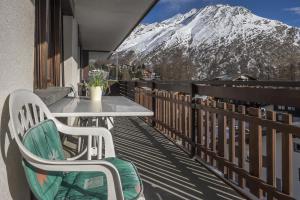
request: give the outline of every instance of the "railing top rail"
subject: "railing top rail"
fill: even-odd
[[[300,81],[252,81],[254,80],[248,81],[218,81],[220,80],[212,81],[145,81],[141,80],[139,81],[123,81],[126,82],[135,82],[139,84],[150,85],[150,83],[153,83],[161,85],[172,84],[181,84],[185,85],[192,84],[202,84],[216,86],[246,86],[265,87],[299,87],[300,89]]]
[[[243,86],[247,86],[264,87],[269,87],[267,86],[274,87],[300,87],[300,81],[199,81],[195,83],[198,84],[204,84],[216,86],[239,86],[239,85]]]
[[[294,82],[290,81],[125,81],[120,83],[129,85],[127,86],[140,87],[149,87],[153,89],[165,90],[169,91],[182,92],[188,94],[196,94],[209,96],[218,98],[222,98],[236,100],[254,103],[265,104],[279,105],[299,107],[300,109],[300,82],[298,81]],[[196,89],[192,91],[192,84]]]
[[[219,98],[223,98],[243,101],[248,102],[253,102],[263,104],[281,105],[299,107],[300,109],[300,90],[293,89],[273,88],[262,88],[240,87],[227,87],[213,86],[197,85],[197,94],[215,97]]]

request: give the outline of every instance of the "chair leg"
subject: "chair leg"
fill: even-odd
[[[82,137],[79,137],[78,140],[78,148],[77,149],[78,153],[80,153],[82,148],[81,149],[82,145]]]
[[[98,139],[97,143],[98,141],[98,149],[97,156],[98,154],[97,158],[99,159],[102,159],[102,137],[98,137],[97,139]]]

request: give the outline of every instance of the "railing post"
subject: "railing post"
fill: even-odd
[[[274,129],[268,128],[266,132],[267,136],[266,142],[266,146],[267,164],[266,162],[267,168],[267,183],[275,188],[276,186],[276,129]],[[276,112],[272,111],[267,111],[266,113],[266,117],[267,119],[272,121],[276,121]],[[274,200],[274,198],[272,194],[268,194],[267,197],[268,200]]]
[[[128,97],[128,81],[123,82],[125,83],[125,96]]]
[[[196,108],[193,106],[195,102],[195,96],[198,92],[197,93],[198,89],[197,85],[192,82],[191,85],[191,104],[192,108],[191,115],[191,135],[192,143],[191,153],[191,157],[194,157],[196,152]]]
[[[227,131],[226,133],[227,125],[227,117],[226,115],[218,114],[218,136],[217,153],[219,157],[221,157],[217,165],[220,172],[224,174],[224,175],[226,178],[228,174],[223,161],[227,156],[226,148],[227,140]],[[222,102],[218,102],[217,105],[218,109],[225,111],[227,110],[227,104]]]
[[[287,132],[282,132],[282,181],[282,192],[289,195],[292,195],[293,185],[293,136],[291,133]],[[282,122],[291,125],[292,123],[292,115],[290,114],[286,114],[282,116]]]
[[[246,122],[242,120],[239,120],[239,129],[238,153],[238,166],[243,169],[245,168],[245,152],[246,142],[245,144],[246,136]],[[245,188],[246,184],[245,180],[240,174],[239,177],[239,185],[241,188]],[[242,115],[246,115],[246,107],[243,105],[239,105],[238,108],[238,112],[242,114]]]
[[[138,86],[138,85],[137,81],[134,81],[134,88],[133,89],[137,88]]]
[[[156,99],[154,91],[156,89],[156,85],[155,81],[151,81],[151,86],[152,102],[152,110],[154,114],[152,122],[152,126],[155,127],[156,125],[155,118],[156,120]]]
[[[249,171],[251,175],[257,177],[257,178],[262,179],[262,167],[263,169],[262,160],[262,127],[259,123],[253,122],[249,124],[249,135],[250,133],[249,140],[249,158],[250,162],[249,167]],[[262,198],[263,194],[263,192],[255,183],[251,183],[250,187],[250,192],[257,196],[258,198]],[[248,111],[247,109],[249,115],[258,118],[262,118],[262,113],[260,109],[258,108],[248,108]]]
[[[138,86],[137,82],[135,81],[134,80],[134,85],[133,90],[134,94],[133,92],[133,97],[137,103],[141,103],[140,102],[139,98],[137,98],[137,95],[139,95],[139,92],[137,92],[138,90],[137,86]]]

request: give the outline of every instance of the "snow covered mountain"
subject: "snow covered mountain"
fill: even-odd
[[[193,9],[187,13],[177,15],[160,23],[146,24],[139,25],[118,49],[119,54],[123,62],[128,62],[132,64],[138,64],[143,63],[147,66],[153,67],[159,70],[163,79],[210,79],[221,75],[228,74],[233,75],[241,73],[246,73],[261,79],[289,79],[300,71],[298,68],[300,61],[300,29],[286,25],[278,21],[268,19],[257,16],[247,9],[243,7],[224,5],[214,5],[199,9]]]

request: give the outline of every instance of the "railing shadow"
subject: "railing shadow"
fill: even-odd
[[[154,129],[149,126],[141,120],[137,118],[118,118],[116,122],[116,126],[113,130],[113,134],[117,152],[119,156],[134,162],[138,169],[145,186],[145,193],[146,199],[156,200],[157,199],[212,199],[243,199],[240,195],[201,165],[188,157],[188,155],[168,140]]]

